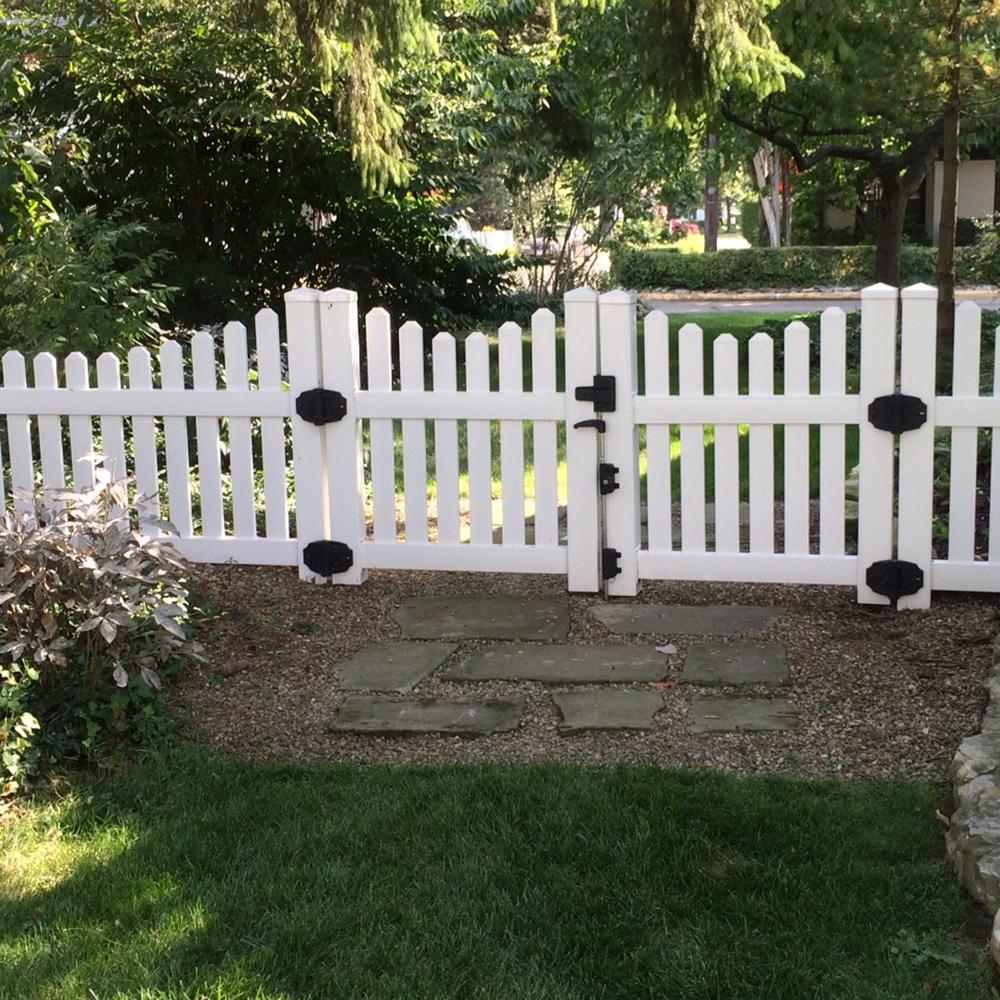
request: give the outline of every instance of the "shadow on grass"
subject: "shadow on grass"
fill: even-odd
[[[24,820],[0,832],[9,879],[0,893],[0,995],[5,997],[288,998],[700,998],[863,1000],[919,996],[928,982],[935,997],[975,1000],[989,996],[982,964],[960,958],[950,935],[969,907],[943,865],[934,789],[918,784],[813,783],[637,768],[592,770],[562,766],[437,768],[251,766],[185,750],[78,789],[60,804],[35,806]]]

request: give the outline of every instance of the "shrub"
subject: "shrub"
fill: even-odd
[[[127,487],[124,481],[114,482],[98,463],[95,487],[80,493],[50,493],[40,501],[34,513],[7,512],[0,521],[0,606],[4,621],[0,660],[0,799],[23,788],[40,768],[57,763],[102,761],[124,745],[140,742],[163,730],[167,717],[161,690],[164,677],[201,653],[184,628],[189,615],[188,594],[182,578],[183,566],[164,540],[146,538],[133,531],[126,515]]]
[[[151,248],[152,234],[144,223],[126,221],[121,212],[102,218],[90,209],[54,219],[34,234],[8,244],[0,252],[0,350],[12,348],[31,353],[50,351],[62,355],[75,351],[96,354],[106,350],[123,354],[136,343],[154,343],[174,291],[156,280],[170,254]]]
[[[741,204],[740,221],[741,234],[754,247],[767,245],[768,241],[766,231],[763,223],[759,201],[757,197],[743,199]]]
[[[643,290],[662,288],[682,288],[694,290],[731,290],[751,288],[789,288],[834,285],[866,285],[875,279],[875,246],[803,246],[778,248],[759,247],[737,250],[725,250],[712,254],[668,254],[663,248],[621,249],[612,253],[612,272],[615,282],[621,286]],[[901,255],[901,280],[904,285],[920,281],[935,282],[937,248],[903,245]],[[988,250],[980,252],[981,243],[974,248],[961,248],[956,255],[956,277],[961,282],[992,281]]]

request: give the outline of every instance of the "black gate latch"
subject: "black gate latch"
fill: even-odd
[[[615,577],[621,573],[619,562],[621,556],[621,552],[610,547],[602,548],[601,568],[602,566],[602,579],[606,580]]]
[[[307,544],[303,552],[303,561],[308,569],[319,576],[326,577],[345,572],[353,566],[353,551],[346,543],[329,540],[319,540]]]
[[[921,427],[927,421],[927,404],[918,397],[899,393],[895,393],[875,398],[869,405],[868,416],[869,422],[878,429],[888,431],[896,435]]]
[[[593,402],[594,412],[614,412],[616,408],[616,381],[615,376],[598,374],[594,376],[592,385],[575,387],[575,397],[576,401]]]
[[[620,468],[610,463],[603,462],[599,464],[599,491],[601,495],[607,495],[618,489],[620,485],[616,477]]]
[[[871,590],[892,600],[916,593],[924,586],[924,572],[917,564],[907,561],[891,560],[873,562],[866,570],[866,583]]]
[[[302,419],[307,422],[319,425],[340,421],[347,413],[347,402],[345,397],[340,393],[334,390],[321,388],[315,388],[301,393],[297,396],[295,405],[297,415]]]

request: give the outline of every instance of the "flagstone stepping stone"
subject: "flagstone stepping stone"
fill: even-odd
[[[655,714],[664,707],[663,695],[655,692],[629,690],[597,689],[560,692],[553,694],[553,702],[561,714],[560,734],[567,735],[593,730],[656,730]]]
[[[559,598],[531,598],[509,595],[475,596],[456,595],[413,598],[397,608],[393,616],[407,638],[452,639],[475,638],[534,640],[557,640],[566,637],[569,626],[567,602]]]
[[[427,676],[458,648],[457,644],[437,642],[376,642],[366,646],[349,659],[336,665],[340,687],[347,690],[365,690],[407,692]]]
[[[656,604],[603,604],[591,607],[591,613],[613,633],[629,635],[650,633],[655,634],[730,635],[767,627],[781,615],[783,608],[729,605],[687,606]]]
[[[437,698],[401,699],[370,695],[353,695],[343,702],[329,727],[330,731],[390,735],[438,733],[472,736],[478,736],[513,730],[518,727],[524,707],[524,699],[519,697],[499,699],[449,699]]]
[[[605,683],[661,680],[669,671],[670,661],[652,649],[632,646],[554,645],[502,643],[490,646],[442,673],[441,679],[463,681],[488,680],[530,680],[548,683]]]
[[[724,732],[776,731],[797,729],[801,727],[801,719],[794,704],[786,699],[746,698],[711,696],[692,697],[688,712],[691,733]]]
[[[681,682],[699,685],[721,685],[784,684],[790,680],[784,645],[776,642],[735,642],[727,644],[707,642],[699,642],[689,645],[681,676]]]

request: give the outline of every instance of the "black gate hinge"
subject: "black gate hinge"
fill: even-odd
[[[868,410],[868,421],[878,429],[888,431],[896,435],[919,428],[926,422],[928,413],[926,403],[919,397],[898,393],[876,397],[870,404]]]
[[[329,540],[319,540],[307,544],[303,552],[303,562],[308,569],[319,576],[326,577],[345,572],[354,565],[353,550],[346,543]]]
[[[620,485],[616,477],[620,468],[610,463],[603,462],[599,464],[599,489],[600,495],[607,495],[618,489]]]
[[[594,412],[614,412],[616,408],[616,381],[615,376],[598,374],[594,376],[592,385],[575,387],[575,397],[576,401],[593,402]]]
[[[883,560],[872,563],[866,570],[866,583],[871,590],[892,600],[916,593],[924,586],[924,571],[916,564],[908,561],[894,560]]]
[[[347,402],[345,397],[340,393],[334,390],[322,388],[316,388],[300,393],[296,398],[295,406],[297,415],[304,421],[318,425],[340,421],[347,413]]]
[[[613,578],[621,573],[619,562],[622,553],[614,548],[604,547],[601,555],[602,579],[607,580]]]

